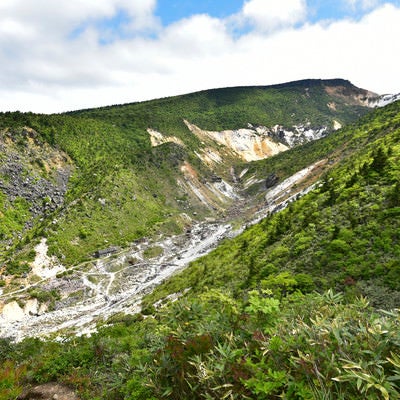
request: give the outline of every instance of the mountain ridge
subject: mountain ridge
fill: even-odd
[[[79,109],[65,112],[61,114],[78,114],[87,111],[109,109],[114,107],[118,107],[151,103],[155,101],[160,101],[160,102],[187,96],[193,96],[224,91],[232,91],[244,89],[254,90],[255,89],[268,89],[275,88],[280,89],[304,87],[305,89],[309,86],[322,86],[326,85],[341,86],[353,89],[361,90],[361,92],[372,97],[379,97],[380,95],[365,89],[361,89],[357,87],[349,80],[341,78],[320,79],[317,78],[313,79],[303,79],[282,83],[266,85],[254,85],[232,86],[216,88],[206,89],[179,95],[169,96],[147,100],[141,101],[122,103],[92,108]]]

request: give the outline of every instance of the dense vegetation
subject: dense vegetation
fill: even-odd
[[[29,126],[39,133],[42,141],[51,144],[68,155],[72,161],[73,172],[63,207],[47,217],[42,223],[38,221],[30,232],[24,231],[24,225],[30,217],[29,212],[20,212],[24,206],[27,211],[30,205],[25,199],[10,202],[1,194],[0,206],[5,223],[1,229],[5,239],[15,238],[17,233],[26,235],[24,244],[41,235],[48,237],[51,253],[63,257],[69,265],[84,260],[95,250],[109,243],[117,245],[125,245],[135,239],[149,234],[156,229],[161,229],[157,224],[166,223],[178,208],[175,198],[167,195],[175,189],[175,180],[176,168],[168,157],[174,150],[166,144],[163,157],[159,157],[156,151],[151,149],[148,137],[144,131],[137,135],[130,130],[118,128],[109,123],[94,120],[58,115],[53,116],[13,113],[5,113],[0,116],[1,127],[7,127],[8,133],[15,137],[23,126]],[[32,178],[46,177],[42,170]],[[19,151],[23,152],[26,145],[22,140]],[[34,174],[29,167],[25,175]],[[146,177],[146,185],[142,185],[144,173]],[[18,249],[21,244],[14,241]],[[105,199],[105,203],[101,204],[100,199]],[[79,242],[79,246],[70,243]],[[160,172],[164,179],[160,180]]]
[[[368,94],[355,87],[348,81],[338,79],[336,80],[307,80],[274,86],[242,87],[209,90],[190,94],[145,102],[78,111],[70,114],[100,119],[106,121],[112,121],[120,126],[143,129],[150,127],[159,131],[179,136],[184,140],[188,140],[183,118],[205,129],[212,130],[237,129],[241,127],[245,127],[250,123],[254,125],[273,126],[277,124],[290,128],[294,125],[310,122],[312,126],[333,126],[334,119],[343,124],[349,123],[368,112],[357,99]],[[332,101],[336,102],[334,108],[330,108],[326,105]],[[327,87],[336,89],[329,94]]]
[[[29,210],[32,205],[21,199],[11,201],[0,196],[0,214],[5,216],[0,238],[9,250],[0,255],[0,263],[22,265],[31,249],[31,244],[41,237],[47,237],[51,255],[56,255],[66,265],[74,265],[88,259],[94,251],[110,245],[125,246],[140,237],[149,236],[156,232],[174,233],[182,230],[182,211],[194,219],[200,219],[210,211],[192,194],[186,192],[176,184],[183,161],[188,161],[202,180],[206,181],[215,173],[230,179],[229,168],[240,163],[238,159],[230,159],[212,169],[203,164],[195,154],[204,144],[189,131],[182,120],[186,119],[202,128],[213,130],[242,128],[249,124],[271,126],[278,124],[289,127],[309,122],[312,127],[333,126],[333,120],[344,124],[354,121],[369,110],[358,99],[367,93],[351,85],[349,81],[337,80],[326,81],[310,80],[275,86],[218,89],[152,101],[73,112],[66,115],[41,115],[17,112],[0,114],[0,131],[16,138],[26,126],[36,131],[41,142],[66,153],[71,160],[72,173],[63,207],[34,220]],[[184,147],[169,143],[152,149],[146,128],[153,128],[165,134],[176,136],[182,140]],[[278,171],[280,179],[318,155],[314,152],[313,156],[303,157],[294,152],[289,165],[282,157]],[[26,174],[34,179],[49,178],[39,167],[35,173],[27,166]],[[251,167],[253,172],[263,177],[265,169],[260,165]],[[26,154],[23,136],[18,143],[20,154]],[[10,179],[0,168],[0,181]],[[327,152],[320,148],[319,156]],[[208,147],[217,145],[208,142]],[[336,106],[328,107],[332,102]]]
[[[400,134],[400,105],[396,103],[366,118],[358,124],[340,133],[347,141],[332,154],[342,158],[340,164],[325,175],[319,187],[307,196],[297,201],[281,212],[246,230],[240,237],[222,244],[211,254],[193,263],[187,270],[153,293],[151,301],[156,300],[167,292],[179,292],[188,286],[199,293],[209,286],[224,287],[234,293],[240,292],[244,282],[249,287],[269,286],[278,282],[287,290],[322,288],[334,288],[354,294],[367,294],[380,306],[400,306],[399,257],[400,253],[399,234],[399,204],[400,172],[399,168],[400,150],[399,142]],[[309,146],[315,149],[333,139],[329,138]]]
[[[116,315],[91,336],[44,342],[31,338],[15,345],[4,339],[0,343],[0,399],[14,399],[30,384],[59,381],[75,387],[82,399],[310,399],[400,399],[400,316],[397,309],[400,304],[400,244],[399,240],[400,186],[400,106],[398,102],[367,116],[337,135],[289,153],[293,169],[295,155],[311,152],[308,160],[328,155],[332,166],[315,190],[290,205],[287,209],[272,215],[234,239],[225,241],[215,251],[191,264],[185,271],[166,282],[145,299],[142,314],[134,316]],[[285,170],[281,158],[255,165],[264,172]],[[191,288],[175,302],[168,302],[165,296]]]
[[[363,297],[346,303],[342,295],[331,292],[303,295],[299,292],[278,299],[268,290],[244,291],[243,297],[234,299],[227,292],[211,289],[203,294],[173,303],[144,320],[128,317],[112,321],[113,327],[99,328],[99,332],[89,337],[71,338],[63,342],[42,342],[36,339],[28,339],[14,345],[5,340],[0,341],[0,400],[15,399],[31,385],[55,381],[75,387],[82,399],[211,399],[337,399],[399,399],[400,356],[399,312],[375,311]]]

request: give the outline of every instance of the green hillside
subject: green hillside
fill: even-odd
[[[200,293],[210,286],[223,287],[235,294],[240,294],[243,286],[258,288],[263,285],[268,288],[277,282],[285,293],[299,289],[308,291],[332,288],[348,293],[350,297],[367,294],[375,305],[387,308],[400,306],[400,289],[399,266],[400,247],[398,239],[399,230],[400,146],[400,104],[398,102],[377,111],[336,135],[290,151],[294,155],[288,160],[315,156],[323,148],[332,150],[329,155],[332,165],[338,164],[325,174],[317,188],[282,211],[249,228],[241,236],[222,244],[211,254],[196,261],[180,275],[155,291],[151,297],[151,302],[168,292],[177,292],[189,287],[194,291]],[[261,162],[266,169],[270,163],[276,168],[280,166],[275,158]],[[333,142],[340,146],[332,147]]]
[[[214,130],[243,128],[249,124],[271,126],[278,124],[284,126],[309,123],[311,127],[333,126],[334,122],[345,124],[354,121],[369,110],[363,103],[368,93],[343,80],[310,80],[269,87],[251,87],[219,89],[159,100],[73,112],[66,115],[40,115],[29,113],[0,113],[1,140],[4,144],[0,182],[19,182],[16,195],[10,196],[0,187],[0,210],[4,223],[0,228],[0,260],[9,274],[21,274],[29,271],[28,261],[32,261],[32,248],[42,236],[48,239],[49,255],[56,255],[65,265],[70,266],[89,259],[96,250],[111,246],[125,247],[138,238],[159,233],[172,234],[182,231],[190,220],[200,220],[207,216],[219,218],[231,205],[230,199],[223,199],[203,187],[217,175],[232,184],[231,167],[248,168],[235,154],[221,150],[221,145],[209,139],[201,140],[189,131],[183,120],[188,120],[204,129]],[[204,204],[188,185],[176,185],[189,179],[181,171],[183,164],[188,167],[201,191],[206,190],[208,204]],[[148,127],[178,139],[180,143],[165,143],[156,147],[151,146]],[[211,166],[204,163],[197,154],[211,149],[223,157],[222,162]],[[25,166],[16,179],[10,173],[13,157]],[[284,161],[279,177],[283,178],[298,167],[295,162],[289,169]],[[64,197],[56,201],[45,191],[51,186],[51,191],[61,191]],[[252,170],[260,179],[265,178],[263,169],[256,166]],[[27,131],[32,130],[37,143],[33,147]],[[61,188],[58,181],[60,174],[69,181]],[[29,192],[38,192],[36,203],[31,197]],[[38,148],[48,147],[47,153],[41,155]],[[61,165],[53,160],[65,159]],[[27,187],[24,182],[27,176],[30,181]],[[39,198],[51,205],[40,204]],[[37,181],[45,182],[38,186]],[[11,158],[6,152],[14,154]]]
[[[15,345],[4,339],[0,343],[0,398],[14,399],[22,393],[22,398],[29,398],[29,386],[55,381],[72,387],[82,399],[252,399],[396,399],[400,398],[400,318],[398,310],[400,303],[399,253],[400,167],[400,101],[372,113],[332,136],[249,166],[263,174],[273,171],[290,174],[303,164],[326,158],[329,168],[314,190],[281,211],[271,215],[233,239],[224,241],[218,248],[160,286],[144,300],[142,313],[134,316],[116,315],[98,327],[98,332],[89,337],[78,337],[44,342],[31,338]],[[178,301],[169,301],[167,295],[178,294]],[[285,153],[289,164],[284,164]]]
[[[288,128],[294,125],[309,122],[314,126],[326,125],[332,128],[334,119],[343,124],[353,122],[367,111],[363,102],[368,97],[368,92],[357,88],[347,81],[339,79],[332,80],[307,80],[272,86],[246,87],[239,87],[207,90],[186,95],[143,102],[78,111],[69,114],[89,117],[115,123],[119,126],[134,129],[144,130],[149,127],[166,133],[177,135],[187,142],[187,130],[183,122],[184,118],[204,129],[215,130],[237,129],[248,124],[271,126],[278,124]],[[328,104],[333,102],[336,106],[329,108]]]

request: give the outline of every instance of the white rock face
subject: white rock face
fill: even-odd
[[[327,127],[321,127],[317,129],[313,129],[308,125],[294,125],[292,130],[286,130],[279,126],[272,127],[272,133],[285,143],[291,148],[295,146],[319,139],[326,135],[327,131]]]
[[[48,278],[56,276],[60,272],[62,272],[66,269],[61,265],[57,265],[56,260],[52,257],[47,256],[48,246],[44,237],[39,244],[35,248],[36,254],[35,259],[31,265],[32,269],[32,273],[42,278]]]
[[[174,136],[166,136],[159,132],[149,128],[147,131],[149,133],[152,146],[155,147],[160,145],[164,143],[172,142],[183,146],[183,142],[178,138]]]
[[[326,161],[323,160],[311,165],[310,166],[299,171],[271,189],[267,191],[265,198],[267,204],[280,199],[279,195],[283,197],[291,193],[290,188],[294,185],[300,182],[311,173],[314,169]]]
[[[400,93],[396,94],[385,94],[373,99],[369,99],[368,106],[374,108],[378,108],[383,107],[394,102],[398,100],[400,100]]]
[[[222,163],[222,159],[220,155],[215,151],[214,150],[209,148],[204,148],[206,149],[201,149],[201,152],[195,152],[195,153],[199,159],[200,159],[206,164],[210,166],[214,166],[214,165]]]
[[[45,314],[48,310],[48,305],[46,303],[42,303],[41,305],[40,303],[39,309],[37,314],[40,315],[41,315]]]
[[[19,321],[24,319],[25,315],[24,311],[15,300],[11,302],[6,304],[3,309],[2,314],[2,318],[6,320],[7,321]]]
[[[24,307],[24,311],[23,309],[25,315],[38,315],[39,305],[39,303],[37,299],[35,298],[27,301]]]
[[[339,122],[335,120],[333,121],[334,125],[332,126],[334,126],[334,130],[338,130],[342,128],[342,124]]]
[[[285,129],[278,124],[271,128],[263,126],[255,127],[249,124],[248,128],[244,129],[217,131],[211,131],[203,130],[195,125],[185,120],[185,123],[190,131],[201,139],[208,138],[229,149],[241,157],[244,161],[255,161],[267,158],[287,150],[292,147],[322,138],[328,133],[328,128],[325,126],[317,128],[312,128],[309,124],[295,125],[292,130]],[[199,158],[208,164],[218,162],[215,159],[207,158],[206,154],[197,154]],[[336,121],[333,129],[338,129],[342,126]]]
[[[45,303],[41,304],[39,302],[36,298],[34,298],[26,301],[26,302],[23,308],[19,305],[17,301],[12,301],[4,305],[2,312],[0,314],[0,325],[1,321],[10,322],[17,321],[21,321],[28,317],[36,316],[44,314],[47,310],[47,306]]]
[[[185,123],[190,131],[195,134],[200,138],[208,138],[228,148],[241,157],[244,161],[254,161],[263,159],[277,154],[288,149],[289,147],[272,139],[262,128],[258,130],[252,128],[221,131],[211,131],[203,130],[195,125],[185,120]]]

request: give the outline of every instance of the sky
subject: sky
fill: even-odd
[[[52,113],[159,98],[213,88],[252,85],[268,85],[309,78],[341,78],[350,80],[355,85],[379,94],[400,93],[400,0],[155,0],[0,0],[0,111],[25,111]]]

